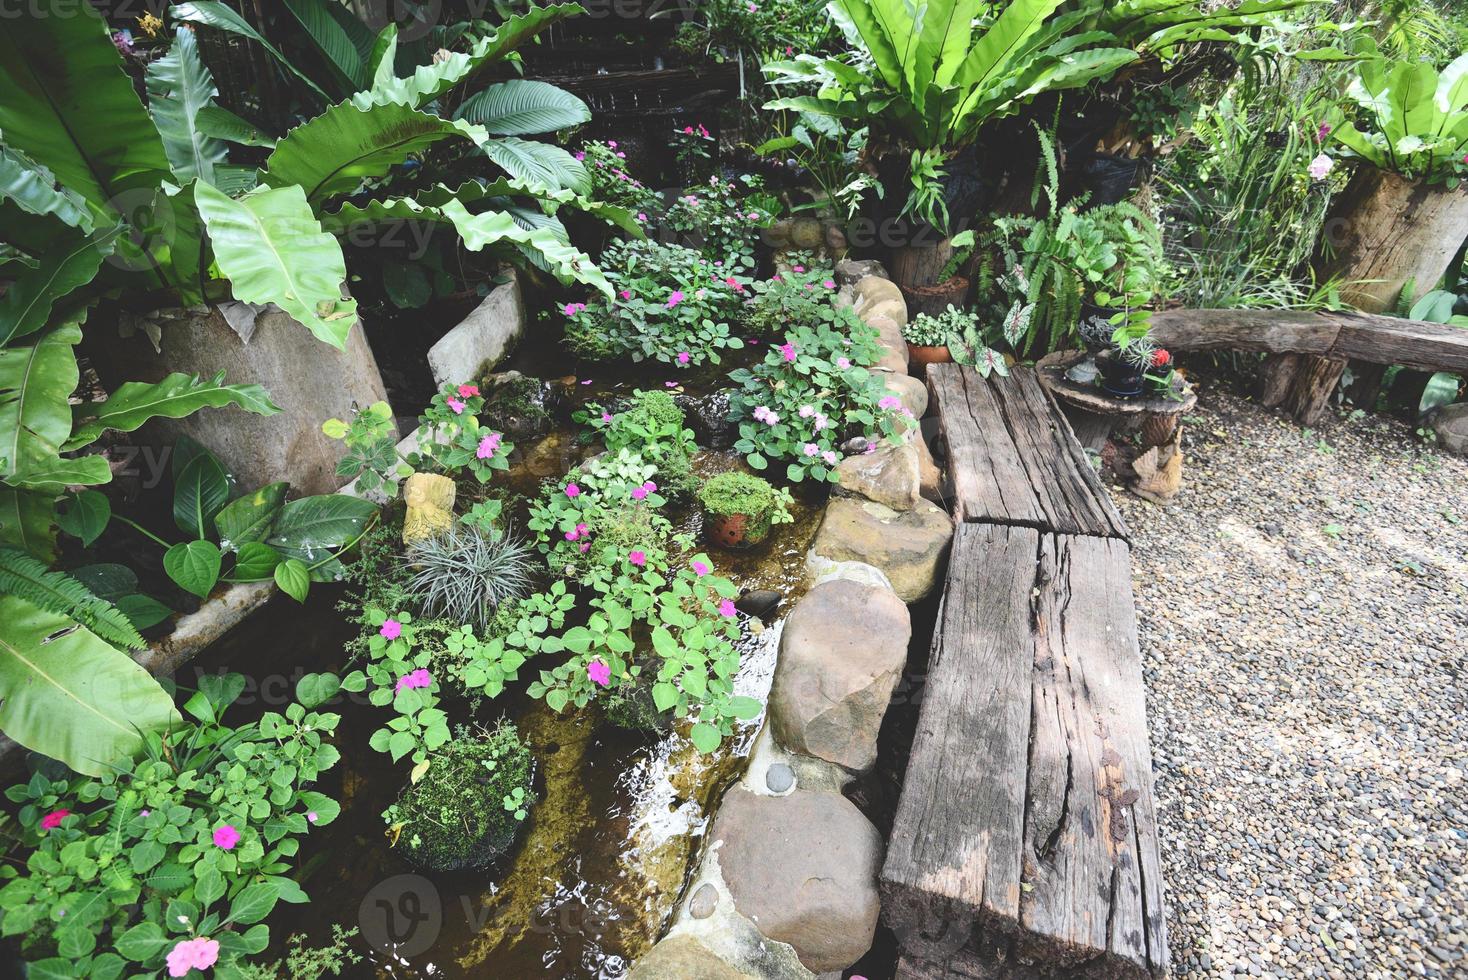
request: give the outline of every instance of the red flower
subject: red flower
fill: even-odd
[[[1152,359],[1152,366],[1155,368],[1161,368],[1169,365],[1172,361],[1172,356],[1168,350],[1164,349],[1159,349],[1154,352]]]

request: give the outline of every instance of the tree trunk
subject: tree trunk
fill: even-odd
[[[1293,382],[1301,360],[1301,355],[1291,353],[1269,354],[1259,368],[1260,400],[1265,407],[1277,407],[1285,401]]]
[[[1316,262],[1317,278],[1322,281],[1334,276],[1342,279],[1341,298],[1368,313],[1382,313],[1394,307],[1408,283],[1414,293],[1434,288],[1468,235],[1468,185],[1452,189],[1411,180],[1364,164],[1336,199],[1324,227],[1322,251]],[[1285,402],[1303,424],[1313,424],[1324,411],[1345,363],[1305,356]]]
[[[933,245],[913,244],[893,247],[891,269],[893,281],[900,287],[930,286],[936,283],[944,267],[953,253],[953,248],[946,238]]]

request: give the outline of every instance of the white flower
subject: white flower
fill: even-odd
[[[1308,172],[1311,178],[1316,181],[1323,180],[1333,168],[1333,160],[1325,154],[1321,153],[1311,161],[1308,167]]]

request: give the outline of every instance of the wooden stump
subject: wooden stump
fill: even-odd
[[[1415,181],[1363,164],[1333,204],[1325,225],[1322,257],[1315,264],[1319,281],[1339,276],[1341,299],[1367,313],[1382,313],[1394,307],[1408,283],[1418,293],[1435,287],[1468,234],[1468,187],[1448,188]],[[1282,402],[1302,424],[1315,425],[1325,412],[1344,368],[1344,361],[1306,356]]]
[[[1298,369],[1301,359],[1301,355],[1290,353],[1268,355],[1262,363],[1259,370],[1259,397],[1262,404],[1267,407],[1278,407],[1285,401]]]

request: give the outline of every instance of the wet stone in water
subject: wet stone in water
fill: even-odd
[[[712,884],[706,882],[696,890],[689,904],[689,914],[696,919],[704,919],[713,914],[718,902],[718,891]]]
[[[766,786],[772,793],[783,793],[789,790],[795,783],[795,775],[793,770],[787,763],[775,763],[768,767],[766,774]]]

